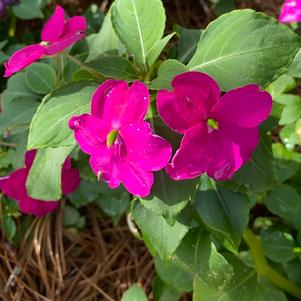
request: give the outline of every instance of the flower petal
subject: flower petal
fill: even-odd
[[[34,159],[36,155],[37,151],[35,150],[29,150],[31,151],[27,151],[25,154],[25,166],[28,168],[30,168],[32,165],[34,161]]]
[[[225,138],[218,130],[216,133],[212,133],[209,135],[208,146],[208,150],[210,150],[210,163],[208,168],[207,173],[210,177],[216,180],[224,180],[228,179],[232,177],[235,171],[239,169],[243,163],[240,152],[240,149],[238,145],[234,143],[229,139]]]
[[[62,36],[71,35],[81,32],[85,32],[86,30],[86,21],[85,17],[79,16],[75,16],[73,17],[72,17],[65,22],[65,25],[63,31]]]
[[[172,82],[173,90],[174,91],[160,90],[157,97],[157,105],[159,114],[167,125],[175,131],[182,133],[185,133],[190,128],[207,119],[208,115],[212,108],[219,99],[220,95],[220,91],[218,85],[211,77],[204,73],[198,72],[186,72],[175,77]]]
[[[106,182],[112,188],[117,188],[121,182],[120,177],[119,166],[120,160],[119,156],[120,152],[120,145],[114,145],[108,149],[105,143],[99,145],[99,146],[95,152],[91,154],[90,161],[90,165],[97,176],[101,176],[102,180]]]
[[[5,72],[4,77],[8,77],[17,72],[23,69],[34,62],[42,58],[46,55],[44,47],[38,44],[33,44],[19,50],[14,53],[10,58],[7,63],[4,64],[6,69]]]
[[[286,0],[282,6],[280,15],[279,17],[279,21],[282,23],[287,23],[300,22],[301,20],[301,2],[298,0]]]
[[[26,198],[19,200],[18,201],[20,211],[26,214],[30,214],[34,215],[38,217],[41,217],[53,211],[59,206],[60,202],[58,201],[44,201],[33,199],[29,197],[26,197]]]
[[[84,38],[85,37],[85,33],[80,33],[76,34],[73,34],[65,36],[61,38],[55,42],[52,43],[47,46],[45,46],[45,51],[47,55],[53,55],[63,51],[65,49],[72,45],[76,42]]]
[[[152,171],[157,171],[165,167],[171,157],[172,149],[169,143],[164,139],[156,135],[154,135],[149,123],[147,122],[137,122],[124,127],[120,130],[120,135],[125,143],[126,150],[127,156],[127,160],[131,162],[135,162],[141,168],[145,170]]]
[[[232,90],[225,94],[220,100],[214,107],[210,117],[214,119],[219,123],[224,124],[230,124],[242,127],[249,128],[256,127],[266,119],[271,111],[272,107],[272,99],[269,93],[264,91],[260,91],[258,85],[250,85],[244,87]]]
[[[206,125],[200,124],[190,129],[185,133],[181,143],[180,148],[176,152],[173,158],[171,163],[167,165],[166,170],[172,179],[177,180],[181,180],[195,178],[197,177],[206,171],[209,165],[209,161],[208,142],[209,136],[208,131]]]
[[[64,195],[67,195],[75,191],[78,187],[80,183],[80,179],[78,170],[74,168],[64,169],[63,167],[62,174],[62,191]]]
[[[75,138],[80,146],[80,147],[84,152],[89,154],[93,153],[98,146],[106,141],[107,136],[110,130],[106,127],[109,125],[104,124],[101,120],[94,116],[87,114],[83,114],[79,116],[74,116],[70,119],[68,124],[70,128],[74,131]]]
[[[120,174],[120,178],[127,191],[136,196],[145,197],[149,195],[154,181],[154,176],[152,172],[147,171],[143,169],[131,162],[123,161],[119,166]]]
[[[58,40],[62,33],[64,28],[65,19],[65,15],[64,10],[61,6],[57,5],[55,11],[45,24],[42,30],[41,36],[41,40],[47,42],[54,42]]]
[[[134,81],[132,85],[128,88],[127,82],[118,80],[108,80],[101,85],[100,85],[93,95],[91,107],[91,113],[96,116],[102,119],[104,123],[110,124],[112,129],[118,129],[125,125],[143,120],[147,112],[149,103],[149,93],[147,87],[142,83],[138,81]]]

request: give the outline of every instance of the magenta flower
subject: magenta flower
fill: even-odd
[[[86,25],[86,21],[84,17],[78,16],[71,17],[70,19],[65,20],[65,14],[63,9],[61,6],[57,6],[54,13],[46,23],[43,28],[41,35],[42,43],[30,45],[15,52],[10,58],[7,63],[4,64],[6,69],[4,77],[8,77],[17,72],[23,69],[34,62],[48,55],[53,55],[62,51],[81,39],[85,37]]]
[[[28,195],[26,187],[26,181],[29,174],[30,169],[32,165],[36,154],[35,150],[26,152],[25,158],[25,167],[17,170],[13,172],[9,175],[5,177],[0,178],[0,189],[4,194],[13,199],[18,203],[20,211],[26,214],[31,214],[40,217],[45,215],[50,212],[54,210],[58,207],[59,203],[58,201],[45,201],[34,199]],[[79,184],[80,180],[79,175],[77,169],[71,168],[71,159],[68,157],[63,166],[62,171],[62,190],[64,195],[70,194],[76,190]]]
[[[258,85],[250,85],[232,90],[221,96],[221,92],[216,82],[206,74],[198,72],[188,72],[177,76],[172,81],[173,91],[160,90],[157,97],[158,112],[166,124],[175,131],[184,135],[182,139],[180,147],[176,152],[171,163],[167,165],[166,169],[171,178],[178,180],[194,178],[206,172],[211,177],[217,180],[229,179],[251,156],[258,143],[258,125],[268,117],[273,103],[271,97],[267,92],[260,91]]]
[[[279,21],[282,23],[286,23],[299,22],[301,21],[301,0],[286,0],[283,4],[281,8],[281,12],[279,17]]]
[[[125,81],[113,80],[107,80],[96,90],[92,98],[91,109],[91,114],[86,114],[72,117],[69,122],[69,127],[75,132],[75,137],[81,148],[84,152],[90,155],[90,164],[95,174],[102,178],[112,188],[116,188],[122,183],[128,191],[134,195],[144,197],[149,194],[154,180],[153,171],[157,171],[165,167],[171,156],[171,147],[167,141],[153,133],[149,123],[144,121],[150,101],[147,87],[139,81],[135,81],[129,88]]]

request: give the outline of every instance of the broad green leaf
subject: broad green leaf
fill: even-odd
[[[300,101],[300,97],[298,95],[292,94],[283,94],[274,98],[273,100],[278,103],[286,106],[293,105],[299,101]]]
[[[62,87],[46,97],[39,107],[33,119],[30,127],[30,131],[28,139],[28,149],[52,147],[71,146],[74,142],[73,132],[68,128],[68,121],[72,116],[81,114],[89,111],[91,98],[92,94],[97,86],[90,82],[76,82]]]
[[[287,262],[291,260],[295,257],[293,250],[296,245],[295,241],[290,233],[279,230],[273,228],[269,228],[262,231],[261,236],[262,245],[264,252],[267,257],[273,261],[282,263],[283,262]]]
[[[63,223],[65,227],[69,227],[74,226],[77,224],[81,217],[79,211],[75,208],[73,206],[65,205],[63,208]]]
[[[28,129],[33,116],[38,108],[39,103],[35,99],[29,100],[31,99],[18,98],[11,101],[8,105],[4,107],[2,112],[0,114],[0,135],[8,136],[14,134],[22,132]]]
[[[156,61],[167,44],[174,35],[176,33],[171,33],[160,40],[150,49],[147,57],[147,61],[149,66],[152,66]]]
[[[251,83],[255,83],[261,86],[265,86],[277,78],[281,74],[287,70],[298,50],[300,45],[300,37],[295,34],[289,27],[281,24],[276,20],[262,13],[247,9],[245,10],[239,10],[223,15],[208,25],[206,29],[202,34],[195,54],[187,66],[192,70],[206,72],[217,80],[223,90],[228,90]]]
[[[7,89],[3,92],[2,97],[2,109],[6,109],[5,108],[6,105],[13,100],[18,98],[27,99],[31,101],[40,98],[40,96],[33,92],[28,85],[26,78],[26,74],[23,72],[21,72],[14,75],[8,79],[7,85]]]
[[[38,151],[26,182],[27,191],[32,198],[39,199],[47,201],[55,200],[59,200],[62,195],[62,188],[61,177],[62,167],[64,163],[66,158],[70,153],[75,146],[70,146],[68,147],[53,148],[39,149]]]
[[[89,62],[96,59],[101,55],[104,53],[112,51],[124,52],[123,51],[124,46],[121,43],[116,34],[112,26],[111,15],[111,10],[109,10],[109,11],[105,17],[101,28],[99,32],[96,34],[90,36],[89,47],[89,53],[87,58],[86,61]]]
[[[211,240],[209,234],[201,228],[194,228],[188,232],[182,241],[176,252],[176,256],[183,262],[187,269],[203,280],[208,286],[216,288],[222,287],[230,281],[233,273],[232,267],[222,255],[218,253],[214,244]]]
[[[91,4],[87,10],[85,11],[84,16],[86,18],[88,30],[88,34],[89,33],[96,31],[100,31],[99,30],[103,22],[105,17],[103,13],[96,4]]]
[[[301,197],[298,193],[293,187],[286,184],[278,185],[275,190],[269,194],[265,203],[269,210],[273,213],[286,220],[290,225],[293,221],[292,217],[293,217],[296,210],[299,205],[301,205]]]
[[[192,291],[193,276],[191,272],[183,267],[183,264],[176,259],[173,258],[168,260],[163,260],[158,257],[155,260],[155,268],[158,276],[170,287],[178,291],[188,292]]]
[[[265,301],[286,301],[288,300],[284,292],[279,289],[275,288],[263,288],[264,293]]]
[[[233,256],[229,255],[227,257],[228,262],[233,266],[234,274],[231,281],[227,282],[224,286],[217,288],[211,288],[202,281],[199,277],[195,277],[194,286],[194,292],[193,301],[260,301],[265,301],[263,290],[262,290],[257,281],[257,275],[255,270],[246,266],[240,260]]]
[[[212,0],[210,1],[214,4],[213,7],[214,13],[218,16],[231,11],[235,9],[235,0]]]
[[[13,7],[13,10],[17,17],[26,20],[37,18],[42,18],[43,14],[41,9],[46,3],[47,5],[47,1],[43,0],[20,0],[20,3],[16,6]]]
[[[177,221],[172,226],[168,224],[164,218],[154,213],[150,210],[146,208],[137,201],[132,202],[132,213],[135,221],[141,230],[143,235],[145,232],[145,234],[153,247],[158,253],[162,259],[168,258],[176,249],[187,232],[189,228]]]
[[[165,12],[161,0],[116,0],[112,8],[112,22],[114,29],[122,43],[126,46],[128,53],[134,57],[137,62],[145,66],[147,65],[147,58],[155,44],[162,38],[165,27]]]
[[[178,60],[183,63],[186,63],[191,59],[195,52],[197,48],[198,42],[199,42],[202,31],[203,30],[197,29],[190,29],[182,27],[178,25],[177,27],[177,31],[180,36],[178,48]]]
[[[301,261],[297,259],[296,259],[289,262],[284,263],[283,265],[289,279],[294,282],[300,286],[301,286]]]
[[[150,89],[154,89],[157,90],[165,88],[166,89],[171,89],[171,81],[174,77],[175,76],[184,72],[188,71],[188,68],[183,64],[176,60],[172,59],[165,61],[160,67],[158,71],[158,77],[152,81],[150,85]]]
[[[17,229],[15,221],[12,217],[8,216],[4,216],[3,218],[2,216],[3,229],[7,239],[10,241],[12,241],[15,235],[16,235]]]
[[[147,297],[143,289],[139,286],[135,284],[134,284],[126,291],[122,297],[121,301],[147,301]]]
[[[196,180],[192,180],[176,181],[172,180],[164,171],[162,171],[155,174],[155,182],[152,188],[152,195],[144,199],[141,199],[141,203],[147,208],[151,210],[157,214],[157,215],[161,215],[167,219],[172,219],[177,216],[188,203],[192,198],[196,190],[197,182]]]
[[[123,57],[114,56],[110,55],[106,55],[108,56],[103,56],[98,58],[97,60],[89,62],[87,65],[91,67],[97,71],[104,76],[110,78],[123,79],[129,81],[131,81],[137,78],[136,70],[135,69],[133,65],[130,61]]]
[[[205,224],[216,237],[224,243],[226,247],[233,251],[237,250],[244,230],[248,223],[249,216],[250,202],[247,196],[241,193],[231,191],[215,185],[212,187],[205,191],[199,190],[196,192],[195,199],[195,206],[200,217]]]
[[[44,95],[48,94],[53,91],[56,85],[56,74],[54,69],[49,65],[44,63],[39,63],[39,62],[33,64],[27,68],[25,72],[28,85],[33,92],[40,94],[44,94]]]

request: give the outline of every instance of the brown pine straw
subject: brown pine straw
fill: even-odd
[[[43,218],[33,220],[26,232],[18,249],[7,241],[3,235],[0,241],[0,301],[92,301],[97,300],[110,301],[119,301],[125,290],[135,283],[144,288],[148,296],[148,300],[153,300],[151,286],[155,273],[153,265],[153,259],[142,242],[136,239],[129,231],[125,221],[114,227],[109,219],[104,217],[92,207],[88,207],[85,213],[87,224],[86,228],[81,232],[77,232],[64,228],[62,224],[62,214],[61,209]],[[183,301],[191,300],[190,296],[183,296]]]

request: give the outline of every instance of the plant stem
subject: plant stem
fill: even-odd
[[[60,53],[55,56],[57,66],[57,70],[56,79],[57,85],[58,85],[63,75],[64,69],[64,64],[62,55]]]
[[[11,20],[10,25],[8,32],[8,36],[12,38],[13,37],[15,36],[16,30],[17,19],[14,13],[11,13],[10,16]]]
[[[74,63],[81,67],[81,68],[89,73],[98,80],[101,81],[105,80],[103,79],[105,78],[101,75],[94,69],[86,65],[79,60],[75,57],[69,54],[66,54],[66,58],[67,58]]]
[[[301,288],[300,288],[271,267],[268,263],[265,257],[260,240],[257,236],[255,236],[251,229],[247,228],[244,233],[243,237],[245,241],[249,247],[254,260],[256,265],[256,269],[258,273],[266,278],[279,287],[283,289],[283,290],[301,300]]]
[[[11,143],[2,141],[0,141],[0,146],[3,146],[15,148],[17,145],[15,143]]]

